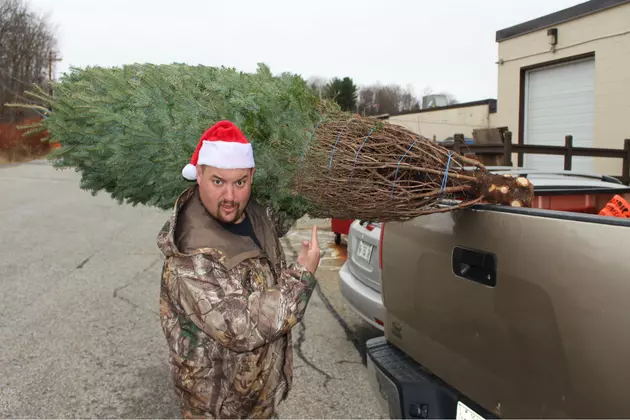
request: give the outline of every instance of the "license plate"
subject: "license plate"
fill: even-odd
[[[484,420],[483,417],[478,414],[473,410],[461,402],[458,402],[456,416],[456,420]]]
[[[369,263],[371,258],[372,252],[374,247],[371,245],[362,241],[359,241],[359,243],[357,251],[357,257],[360,258]]]

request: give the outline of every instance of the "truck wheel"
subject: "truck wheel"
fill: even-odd
[[[341,235],[340,233],[336,233],[335,236],[335,243],[336,245],[340,245],[341,241]]]

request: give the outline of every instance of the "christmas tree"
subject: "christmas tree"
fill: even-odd
[[[202,66],[135,64],[116,68],[89,67],[84,69],[73,69],[56,84],[52,97],[38,87],[27,94],[39,100],[43,105],[13,104],[42,112],[45,118],[40,122],[23,127],[26,135],[41,132],[49,134],[45,139],[62,145],[50,155],[56,168],[72,168],[81,173],[80,187],[94,194],[104,190],[120,203],[143,204],[170,210],[178,195],[192,183],[183,178],[181,170],[189,161],[202,133],[220,120],[230,120],[240,128],[253,146],[257,169],[252,192],[255,199],[271,209],[281,234],[286,233],[297,219],[307,214],[317,217],[381,220],[401,220],[437,211],[447,211],[483,202],[529,206],[534,190],[527,179],[500,179],[487,173],[483,165],[440,147],[435,143],[402,127],[372,118],[361,118],[341,110],[331,101],[321,100],[300,76],[286,73],[275,77],[265,65],[260,65],[255,73],[242,73],[234,69]]]
[[[49,135],[47,140],[57,142],[62,146],[50,155],[56,168],[73,168],[81,174],[80,187],[94,194],[104,190],[120,203],[141,204],[167,209],[172,207],[177,196],[191,184],[181,176],[181,169],[189,160],[202,133],[218,120],[230,120],[238,126],[253,144],[257,168],[252,194],[256,199],[273,210],[281,230],[285,233],[295,220],[309,212],[309,202],[291,192],[292,178],[303,154],[310,134],[324,112],[337,111],[334,104],[320,99],[300,76],[286,73],[274,77],[268,67],[261,64],[255,73],[240,72],[235,69],[177,64],[165,65],[136,64],[115,68],[90,67],[82,69],[73,68],[55,84],[53,97],[38,88],[28,94],[43,102],[44,107],[35,107],[46,116],[40,123],[25,127],[27,133],[46,131]]]

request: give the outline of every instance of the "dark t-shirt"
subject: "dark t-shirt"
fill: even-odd
[[[251,237],[257,246],[262,249],[262,247],[256,236],[252,225],[248,215],[245,212],[245,217],[243,221],[239,224],[233,223],[225,223],[219,222],[224,228],[234,234],[242,236],[247,236]]]

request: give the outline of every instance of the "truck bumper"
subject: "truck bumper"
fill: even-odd
[[[389,413],[390,418],[421,419],[457,419],[476,420],[486,418],[497,418],[462,395],[429,372],[400,350],[388,343],[384,337],[379,337],[367,341],[367,363],[369,380],[375,393],[383,407],[384,411]]]

